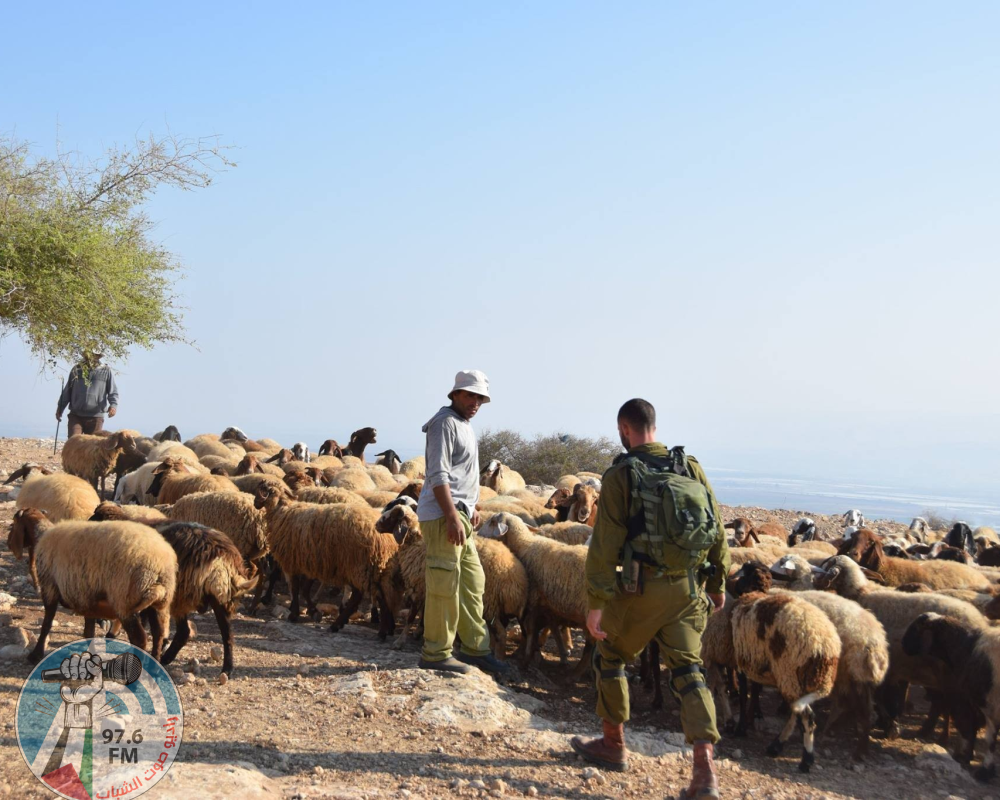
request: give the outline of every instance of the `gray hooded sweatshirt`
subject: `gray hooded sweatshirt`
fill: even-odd
[[[432,521],[445,516],[433,493],[433,487],[448,484],[455,505],[470,516],[479,498],[479,476],[478,443],[470,422],[449,407],[443,407],[421,429],[426,435],[426,475],[418,505],[417,513],[419,521]]]
[[[93,367],[86,380],[83,375],[82,367],[78,364],[72,368],[57,405],[57,413],[60,417],[68,404],[70,413],[83,417],[103,417],[108,408],[117,407],[119,394],[111,368],[103,363]]]

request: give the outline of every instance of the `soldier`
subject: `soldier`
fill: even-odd
[[[459,372],[449,396],[452,405],[442,408],[422,429],[426,436],[426,475],[417,510],[421,533],[426,544],[426,588],[424,612],[424,646],[418,667],[452,673],[469,673],[472,666],[493,674],[506,673],[510,668],[491,654],[489,634],[483,616],[484,573],[473,541],[473,526],[478,525],[479,474],[478,443],[470,421],[484,403],[490,402],[488,380],[484,373],[474,370]],[[461,637],[461,649],[455,658],[452,653],[456,633]]]
[[[571,747],[587,760],[612,770],[624,771],[628,765],[622,724],[629,719],[629,694],[624,669],[655,636],[670,672],[670,688],[681,703],[681,721],[687,741],[694,745],[694,770],[692,783],[680,798],[719,798],[718,785],[713,763],[713,745],[719,740],[713,700],[706,684],[700,658],[701,639],[712,604],[718,610],[725,604],[724,583],[729,567],[729,554],[718,505],[702,467],[680,447],[669,450],[655,439],[655,410],[649,402],[634,398],[623,405],[618,414],[618,430],[626,451],[604,475],[598,515],[586,564],[589,610],[586,627],[597,643],[594,660],[598,696],[597,712],[603,721],[603,737],[589,741],[574,736]]]
[[[79,434],[98,434],[102,432],[105,412],[112,418],[116,415],[119,395],[113,374],[110,367],[100,363],[103,353],[84,353],[83,360],[72,368],[57,405],[56,419],[60,420],[67,405],[69,406],[68,429],[68,436]]]

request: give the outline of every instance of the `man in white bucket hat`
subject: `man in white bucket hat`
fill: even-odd
[[[484,574],[472,538],[480,517],[475,508],[479,498],[478,443],[470,421],[484,403],[490,402],[488,378],[480,370],[467,370],[456,374],[454,387],[448,396],[452,404],[441,408],[422,429],[426,436],[426,475],[417,510],[422,535],[426,544],[426,591],[424,613],[424,642],[419,668],[466,674],[473,666],[493,674],[505,673],[509,668],[492,655],[488,630],[483,615]],[[452,653],[456,632],[461,640],[461,650],[453,657]]]

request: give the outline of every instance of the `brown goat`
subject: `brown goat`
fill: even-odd
[[[365,427],[352,433],[347,447],[343,449],[343,454],[357,457],[364,463],[364,451],[367,446],[376,442],[377,432],[375,428],[369,427]]]
[[[344,455],[344,451],[336,440],[332,439],[326,439],[320,447],[318,453],[319,456],[328,455],[334,456],[341,459]]]
[[[760,541],[752,522],[748,519],[743,517],[738,517],[724,525],[724,528],[734,530],[734,538],[737,546],[751,548],[754,546],[754,542],[759,543]]]

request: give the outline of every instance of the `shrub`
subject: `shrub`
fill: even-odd
[[[606,437],[596,438],[582,437],[560,433],[536,436],[530,440],[511,430],[484,430],[479,437],[480,465],[485,466],[491,459],[496,459],[520,473],[528,484],[552,484],[562,475],[584,471],[602,474],[622,450],[619,444]]]

